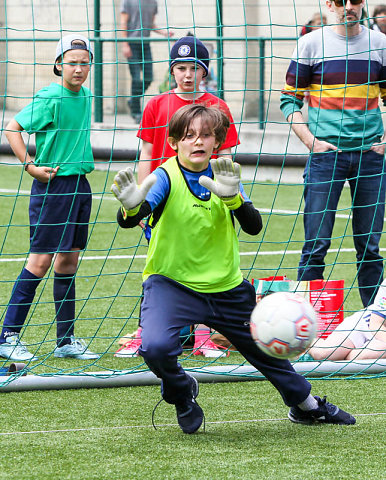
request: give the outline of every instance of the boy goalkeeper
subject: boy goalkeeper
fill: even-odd
[[[196,401],[198,394],[198,381],[183,370],[176,358],[182,353],[180,330],[184,327],[196,323],[198,317],[207,325],[223,334],[249,362],[267,377],[278,390],[286,404],[290,407],[289,417],[293,422],[310,424],[316,422],[342,424],[354,424],[355,418],[324,399],[310,395],[311,386],[305,378],[296,373],[289,362],[269,357],[259,350],[251,336],[249,324],[251,313],[256,304],[254,287],[243,278],[240,270],[238,241],[234,226],[235,218],[246,233],[257,236],[262,227],[261,216],[247,197],[240,181],[240,166],[227,158],[210,159],[214,149],[219,147],[225,138],[229,122],[225,114],[215,108],[196,104],[183,107],[174,114],[170,122],[168,142],[177,154],[147,177],[141,186],[137,186],[131,169],[119,172],[111,189],[122,205],[118,212],[118,223],[125,228],[135,227],[142,218],[151,213],[150,224],[153,228],[143,278],[144,295],[141,310],[142,344],[139,352],[155,375],[162,379],[161,390],[163,399],[168,403],[175,405],[178,423],[184,433],[195,433],[203,423],[203,411]]]
[[[33,177],[29,209],[30,221],[30,255],[14,286],[0,337],[0,356],[15,361],[26,361],[37,359],[20,340],[19,335],[40,282],[50,267],[54,256],[54,297],[57,325],[57,345],[54,352],[54,356],[84,359],[94,359],[100,356],[89,351],[83,341],[74,338],[75,300],[75,275],[78,263],[79,251],[86,246],[91,205],[91,190],[85,175],[95,169],[90,141],[91,92],[82,85],[87,79],[92,59],[92,50],[88,39],[78,34],[64,36],[57,44],[54,71],[62,80],[60,84],[52,83],[38,92],[31,103],[24,108],[7,126],[6,136],[16,156],[24,165],[25,170]],[[36,135],[36,157],[34,163],[28,154],[21,134],[23,130]]]

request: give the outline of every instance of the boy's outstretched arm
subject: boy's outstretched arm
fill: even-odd
[[[40,167],[36,166],[27,151],[21,132],[23,131],[23,127],[13,118],[6,127],[5,134],[12,150],[21,163],[25,165],[25,170],[32,176],[43,183],[48,183],[48,181],[56,176],[59,166],[54,168],[48,167]]]
[[[137,226],[144,228],[141,221],[151,213],[152,211],[150,204],[145,200],[142,204],[137,214],[131,217],[126,214],[123,206],[118,210],[117,215],[117,222],[121,228],[133,228]]]
[[[215,179],[214,180],[206,176],[199,177],[199,183],[221,199],[230,210],[233,211],[243,231],[251,235],[256,235],[262,230],[262,220],[259,212],[256,210],[251,202],[245,202],[240,192],[240,186],[241,172],[239,164],[233,162],[230,158],[224,157],[221,157],[210,160]]]
[[[129,166],[127,169],[121,171],[115,176],[113,185],[111,186],[111,190],[115,197],[121,202],[122,206],[118,212],[117,219],[121,227],[126,228],[130,228],[136,226],[142,218],[148,215],[151,211],[150,205],[145,200],[147,194],[150,189],[157,181],[157,177],[153,174],[146,177],[142,184],[138,186],[132,169]]]
[[[261,216],[258,210],[254,206],[251,202],[244,202],[238,209],[234,210],[234,214],[238,221],[241,227],[244,232],[250,235],[257,235],[262,229],[263,225]]]

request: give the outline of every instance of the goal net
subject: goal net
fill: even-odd
[[[94,61],[85,85],[94,92],[90,136],[95,159],[95,170],[87,176],[92,190],[92,208],[86,248],[80,253],[76,281],[75,337],[82,338],[89,350],[100,355],[97,359],[83,360],[55,357],[56,335],[55,303],[53,298],[54,268],[50,268],[37,289],[19,338],[37,359],[25,362],[26,367],[7,377],[11,361],[0,357],[0,391],[28,388],[72,388],[78,386],[106,386],[153,383],[155,379],[139,356],[114,356],[118,349],[131,342],[138,327],[142,288],[141,276],[147,252],[147,241],[141,228],[120,229],[115,221],[118,203],[109,190],[116,172],[129,165],[137,172],[141,145],[136,133],[140,127],[132,110],[132,73],[123,52],[124,39],[121,14],[121,0],[67,0],[0,0],[0,96],[1,118],[0,143],[0,258],[1,322],[5,317],[16,280],[27,263],[30,252],[29,206],[32,178],[12,152],[5,136],[6,127],[12,118],[29,103],[40,89],[59,79],[52,72],[58,39],[70,33],[80,33],[90,39],[94,50]],[[175,39],[193,33],[204,42],[210,53],[210,75],[202,87],[225,100],[233,116],[240,142],[233,150],[234,159],[242,164],[242,178],[246,192],[262,214],[264,227],[259,236],[253,238],[239,230],[241,267],[244,277],[258,285],[264,279],[267,291],[288,285],[306,295],[314,294],[312,302],[320,312],[319,337],[327,337],[340,321],[363,308],[359,292],[355,240],[351,225],[353,206],[349,187],[345,184],[339,201],[330,247],[325,260],[324,283],[315,288],[307,281],[297,284],[298,266],[304,241],[304,195],[303,174],[309,151],[296,136],[280,110],[280,101],[291,59],[304,64],[304,59],[292,57],[299,45],[299,37],[316,28],[309,23],[313,18],[330,25],[336,22],[323,1],[237,0],[159,0],[155,28],[169,30],[169,37],[139,29],[135,42],[143,48],[149,44],[152,52],[152,80],[148,89],[143,77],[138,96],[143,108],[153,96],[174,87],[169,71],[169,53]],[[180,359],[184,367],[207,381],[248,380],[262,378],[237,351],[226,345],[218,358],[194,354],[195,331],[181,331],[184,352]],[[384,375],[386,366],[384,350],[379,345],[371,358],[363,358],[363,351],[372,346],[364,342],[354,355],[334,360],[334,354],[321,359],[305,356],[293,361],[296,369],[309,378],[351,378]],[[291,93],[304,100],[303,112],[306,119],[311,97],[298,84]],[[35,136],[22,132],[32,158],[35,152]],[[323,303],[327,293],[340,296],[341,301],[329,307]],[[376,4],[368,0],[365,10],[370,17]],[[380,327],[372,331],[374,338],[386,338]],[[138,61],[138,71],[145,71],[146,62]],[[380,252],[384,252],[386,244],[381,235]],[[330,281],[342,281],[337,289]],[[224,342],[212,333],[214,342]],[[371,17],[363,22],[368,28]],[[379,194],[379,205],[385,201]],[[339,342],[332,349],[342,348]]]

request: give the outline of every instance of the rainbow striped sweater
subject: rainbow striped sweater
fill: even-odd
[[[308,104],[308,125],[311,132],[320,140],[325,140],[345,150],[367,148],[373,143],[379,141],[384,131],[379,103],[379,96],[386,103],[386,35],[363,27],[358,35],[349,37],[339,35],[330,27],[323,27],[300,38],[291,60],[286,76],[286,83],[281,95],[280,107],[286,118],[295,111],[300,111],[304,103],[305,92],[309,91]]]

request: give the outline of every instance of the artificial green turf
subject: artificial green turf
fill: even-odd
[[[372,379],[313,381],[313,393],[327,395],[331,401],[359,416],[357,425],[348,427],[334,426],[304,427],[286,421],[287,409],[272,386],[267,381],[202,385],[199,402],[206,412],[207,432],[191,436],[184,435],[177,426],[173,407],[162,402],[156,413],[156,423],[160,426],[156,432],[151,426],[151,411],[160,397],[159,387],[136,387],[113,389],[3,393],[1,413],[1,458],[0,479],[134,479],[273,479],[296,480],[385,479],[382,461],[384,454],[384,378]],[[111,200],[94,199],[89,244],[84,256],[100,256],[98,260],[81,260],[77,279],[77,335],[92,339],[91,348],[105,355],[96,362],[56,359],[51,355],[55,339],[52,293],[52,272],[40,287],[24,337],[41,356],[32,373],[69,373],[86,370],[110,371],[131,368],[145,368],[139,359],[126,360],[113,357],[118,336],[134,329],[137,323],[143,259],[112,259],[109,255],[144,255],[147,248],[139,229],[125,231],[117,228],[115,221],[117,203]],[[263,213],[264,229],[258,238],[240,234],[240,251],[259,252],[256,256],[241,256],[241,263],[247,278],[258,278],[274,274],[284,274],[295,279],[299,254],[262,255],[263,252],[301,249],[303,234],[300,215],[285,213]],[[2,204],[0,212],[0,250],[2,258],[24,256],[28,250],[28,196],[0,192]],[[302,186],[298,185],[282,185],[255,183],[251,192],[256,208],[298,211],[301,207]],[[360,308],[360,302],[355,282],[355,254],[342,252],[328,254],[327,276],[345,279],[347,291],[346,311]],[[4,313],[13,284],[23,264],[19,262],[0,263],[1,308]],[[1,165],[0,188],[30,189],[31,178],[25,175],[19,185],[21,168]],[[337,219],[332,247],[353,247],[347,220]],[[89,178],[94,194],[101,196],[108,190],[114,174],[96,171]],[[183,355],[182,360],[186,366],[203,365],[211,360]],[[232,353],[230,357],[216,362],[238,364],[244,361],[238,353]],[[340,206],[344,214],[350,204],[348,192],[344,190]]]
[[[384,437],[385,419],[383,406],[385,393],[384,382],[379,380],[313,381],[313,393],[322,395],[327,394],[328,399],[357,416],[357,425],[351,426],[316,425],[312,427],[292,424],[286,417],[288,410],[273,387],[265,381],[217,384],[202,384],[198,400],[206,415],[206,430],[193,435],[184,435],[176,424],[175,412],[172,406],[162,403],[156,411],[157,431],[151,427],[151,412],[160,396],[158,387],[135,387],[114,389],[11,393],[2,396],[1,423],[2,464],[0,479],[43,480],[60,477],[66,479],[203,479],[265,479],[301,480],[319,478],[326,480],[343,480],[384,479]]]
[[[139,364],[138,360],[117,359],[112,356],[117,348],[117,338],[135,329],[137,324],[141,289],[141,275],[147,248],[140,229],[119,229],[115,220],[118,202],[113,199],[109,191],[115,172],[96,171],[88,176],[94,196],[90,228],[90,237],[86,252],[82,253],[76,284],[77,294],[77,309],[76,334],[91,341],[90,348],[105,355],[96,362],[90,362],[90,370],[114,370],[134,367]],[[283,253],[272,255],[274,251],[287,252],[300,250],[303,239],[301,215],[296,214],[302,207],[302,186],[256,182],[245,186],[257,208],[262,209],[264,228],[261,234],[254,238],[240,232],[240,251],[249,255],[241,255],[241,265],[245,276],[250,279],[274,275],[286,275],[290,278],[295,279],[299,254]],[[1,164],[0,188],[16,191],[0,193],[2,205],[0,211],[0,253],[2,259],[26,258],[28,250],[29,235],[28,222],[28,194],[32,179],[20,167]],[[41,358],[32,366],[34,373],[60,372],[69,373],[87,368],[87,362],[56,359],[51,355],[55,342],[54,306],[52,296],[53,273],[51,270],[39,287],[26,326],[23,330],[23,338]],[[347,313],[361,307],[355,279],[355,253],[342,251],[338,254],[330,252],[327,258],[326,278],[344,279],[346,288],[345,308]],[[0,275],[1,309],[4,314],[13,284],[24,262],[0,262]],[[347,220],[337,218],[332,248],[353,247]],[[350,203],[349,192],[345,188],[340,204],[341,213],[347,213]],[[242,362],[241,356],[233,353],[224,363]],[[196,364],[203,365],[202,359],[196,358]],[[119,258],[123,255],[133,258]]]

